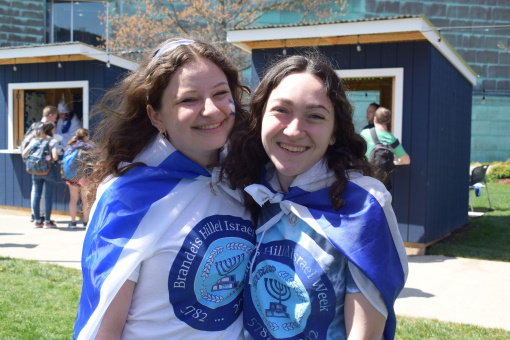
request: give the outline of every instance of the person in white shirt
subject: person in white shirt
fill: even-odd
[[[81,128],[81,124],[78,118],[75,113],[70,111],[63,96],[57,107],[58,108],[59,118],[56,127],[56,133],[63,138],[60,141],[60,145],[63,147],[67,146],[70,139],[76,134],[77,130]]]

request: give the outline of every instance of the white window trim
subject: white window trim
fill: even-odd
[[[84,128],[88,129],[89,125],[89,81],[61,81],[57,82],[43,82],[21,83],[12,83],[8,84],[8,150],[0,150],[0,153],[20,153],[20,150],[14,147],[13,138],[14,140],[14,114],[13,110],[14,106],[14,90],[33,90],[44,89],[77,88],[82,88],[83,97],[82,104],[83,117],[82,118]]]
[[[385,77],[389,77],[394,78],[393,99],[392,115],[393,123],[393,133],[402,143],[402,131],[403,109],[403,92],[404,72],[404,68],[379,68],[375,69],[361,69],[339,70],[336,71],[339,76],[343,79],[356,78]]]

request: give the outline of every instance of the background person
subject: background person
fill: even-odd
[[[76,219],[78,202],[81,196],[81,198],[83,213],[83,226],[86,227],[89,219],[90,205],[87,200],[86,193],[87,192],[85,188],[87,180],[83,171],[76,171],[76,175],[72,178],[66,178],[65,180],[68,187],[70,195],[69,208],[71,219],[71,221],[68,225],[69,228],[76,228],[77,224]],[[76,150],[79,150],[78,155],[71,164],[68,165],[72,170],[81,168],[84,164],[80,164],[87,158],[85,152],[92,150],[94,146],[89,140],[89,130],[81,128],[77,130],[76,135],[71,138],[64,154],[63,167],[65,167],[64,160],[65,162],[66,153],[71,153]]]
[[[52,122],[45,122],[40,129],[39,133],[34,137],[25,149],[22,154],[23,157],[27,157],[36,143],[46,140],[49,142],[49,152],[45,159],[52,163],[50,171],[45,175],[32,175],[31,207],[34,215],[34,227],[39,228],[44,227],[45,229],[57,227],[51,220],[51,216],[53,199],[53,193],[56,182],[58,168],[55,162],[58,161],[58,141],[52,138],[55,131],[55,124]],[[40,213],[40,207],[43,190],[44,188],[44,224],[43,222],[43,218]]]
[[[44,123],[51,122],[55,123],[58,117],[58,111],[56,107],[48,105],[49,106],[45,106],[42,112],[42,119],[38,122],[34,122],[29,128],[26,132],[22,143],[21,150],[23,152],[29,144],[32,139],[40,132],[40,130]],[[44,189],[41,197],[41,201],[40,206],[44,207],[45,203],[44,194]],[[41,208],[40,214],[40,218],[43,219],[45,218],[43,210]],[[34,214],[32,210],[31,218],[30,222],[34,222],[35,220]],[[33,199],[31,191],[31,203]]]
[[[366,119],[368,124],[365,126],[364,126],[362,130],[367,129],[374,127],[374,120],[375,112],[380,106],[380,105],[374,102],[368,105],[366,112]]]
[[[375,111],[374,122],[374,127],[377,139],[382,143],[387,145],[398,144],[396,147],[392,148],[394,159],[393,163],[396,165],[401,165],[410,164],[410,157],[406,152],[400,143],[395,143],[398,139],[390,132],[389,128],[391,125],[391,111],[384,107],[380,107]],[[388,169],[387,167],[380,164],[376,166],[375,173],[375,177],[383,182],[389,191],[392,186],[389,175],[394,168],[393,166]],[[365,129],[360,134],[365,140],[367,144],[367,150],[365,154],[368,159],[375,147],[375,143],[370,129]]]
[[[345,95],[345,87],[326,58],[318,53],[308,56],[293,56],[282,60],[270,68],[254,92],[251,106],[252,112],[248,128],[232,137],[225,171],[234,187],[247,189],[246,202],[257,218],[257,247],[248,272],[249,284],[245,289],[244,326],[254,339],[275,339],[301,338],[313,334],[314,339],[380,339],[383,334],[385,339],[392,339],[395,333],[396,321],[393,308],[394,302],[404,285],[407,273],[407,257],[391,205],[391,196],[380,182],[370,177],[371,168],[365,157],[365,143],[355,131],[352,118],[353,110]],[[259,214],[256,208],[259,203],[263,207]]]
[[[97,146],[97,161],[89,178],[92,190],[97,187],[96,198],[85,240],[82,259],[83,285],[75,329],[75,339],[203,339],[214,340],[243,339],[241,311],[244,276],[254,241],[254,229],[249,215],[241,204],[225,193],[228,189],[218,183],[219,169],[213,167],[221,162],[221,151],[230,133],[247,115],[240,103],[247,90],[240,82],[237,71],[223,54],[205,42],[172,39],[162,44],[132,73],[106,94],[98,108],[104,118],[94,136]]]
[[[70,111],[65,101],[64,95],[62,95],[62,98],[57,107],[58,108],[59,118],[56,124],[56,133],[62,137],[60,144],[65,147],[68,143],[70,139],[74,136],[79,128],[81,128],[81,124],[78,118],[75,113]]]

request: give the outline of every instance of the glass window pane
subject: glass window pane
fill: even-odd
[[[107,1],[66,1],[54,0],[52,9],[53,23],[53,42],[59,42],[78,41],[95,46],[100,44],[99,38],[105,34],[105,27],[99,17],[106,12],[107,5]]]
[[[91,2],[75,1],[73,10],[74,18],[73,16],[74,26],[74,41],[80,41],[94,46],[100,43],[99,38],[105,34],[105,27],[99,16],[104,14],[106,11],[106,2],[101,1]]]
[[[55,1],[53,7],[53,22],[54,42],[66,42],[71,41],[71,2],[59,2]]]
[[[369,105],[373,102],[380,103],[380,91],[347,91],[347,97],[354,109],[353,121],[355,126],[355,131],[359,133],[363,127],[367,125],[366,114],[366,110]]]

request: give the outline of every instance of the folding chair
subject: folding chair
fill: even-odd
[[[486,172],[488,168],[488,164],[483,166],[478,166],[472,169],[470,176],[469,187],[470,192],[469,196],[469,200],[471,211],[474,211],[471,191],[475,191],[475,187],[485,187],[487,194],[489,205],[489,211],[493,211],[491,204],[489,192],[488,187],[486,181]]]

